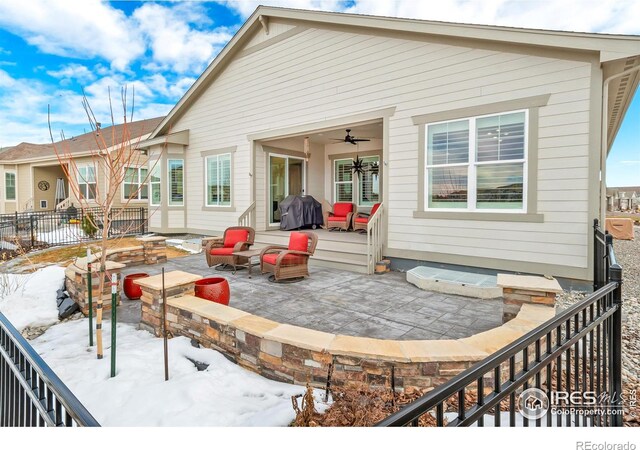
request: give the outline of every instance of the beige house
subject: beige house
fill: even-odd
[[[92,156],[98,148],[95,132],[90,132],[56,143],[57,151],[67,153],[74,159],[70,169],[68,161],[61,164],[52,144],[39,144],[23,143],[4,150],[0,155],[0,214],[33,211],[49,211],[68,207],[73,203],[77,208],[80,204],[77,193],[81,193],[87,201],[82,203],[92,207],[96,192],[105,191],[106,183],[104,171]],[[146,206],[148,202],[148,189],[138,190],[139,180],[145,181],[147,168],[147,157],[140,151],[132,159],[130,183],[122,183],[115,206],[121,206],[127,199],[128,193],[140,191],[136,197],[130,201],[130,205]],[[136,142],[149,136],[149,134],[161,121],[162,117],[138,121],[128,124],[132,142]],[[117,144],[117,140],[111,143],[112,136],[119,136],[122,131],[122,125],[116,125],[114,129],[108,127],[100,130],[107,144]],[[70,188],[65,172],[65,167],[79,188]],[[62,198],[55,198],[60,182],[63,188]]]
[[[258,244],[285,243],[288,233],[279,231],[278,203],[288,195],[311,195],[323,203],[352,202],[359,211],[369,211],[373,203],[383,203],[374,219],[372,236],[322,232],[314,261],[369,273],[380,254],[399,262],[426,261],[543,274],[586,280],[592,278],[592,220],[605,217],[604,171],[607,154],[639,81],[640,37],[531,30],[259,7],[146,141],[152,161],[159,161],[153,179],[157,195],[151,202],[151,231],[217,234],[229,226],[244,223],[256,227]],[[358,176],[350,169],[355,158],[364,159],[365,171]],[[347,134],[367,140],[353,144]]]

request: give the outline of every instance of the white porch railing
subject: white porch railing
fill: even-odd
[[[68,208],[69,207],[71,203],[70,198],[66,198],[55,205],[55,210],[57,211]]]
[[[384,238],[382,232],[382,222],[384,211],[384,205],[382,202],[376,212],[370,216],[367,226],[367,260],[368,274],[374,274],[376,263],[382,260],[383,256],[382,254]]]
[[[238,226],[245,226],[255,228],[256,218],[256,205],[255,201],[238,217]]]

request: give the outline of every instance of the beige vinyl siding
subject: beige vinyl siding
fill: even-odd
[[[19,212],[25,211],[28,203],[32,197],[33,194],[32,189],[32,176],[30,164],[21,164],[17,166],[17,202],[16,207]]]
[[[245,46],[245,48],[249,49],[255,45],[260,44],[282,33],[294,28],[294,25],[285,23],[281,21],[273,20],[269,20],[268,25],[269,32],[268,36],[262,28],[258,29],[254,36],[249,40]]]
[[[250,143],[246,140],[249,134],[335,118],[395,106],[397,112],[389,119],[388,191],[388,198],[384,199],[388,212],[388,248],[406,250],[560,265],[587,272],[589,230],[586,225],[592,218],[588,215],[590,62],[470,48],[321,29],[309,29],[294,36],[233,61],[172,127],[172,132],[190,129],[190,141],[186,154],[187,228],[201,230],[221,230],[233,224],[250,203]],[[544,223],[525,223],[422,219],[412,217],[418,206],[418,151],[418,127],[410,120],[413,116],[533,96],[551,93],[548,105],[540,108],[538,187],[537,213],[544,214]],[[235,212],[203,212],[203,180],[201,151],[237,145],[233,175]],[[255,171],[257,199],[263,198],[265,163],[257,157]],[[257,218],[264,217],[264,206],[257,202]]]

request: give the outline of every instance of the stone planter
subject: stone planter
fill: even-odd
[[[124,292],[126,296],[129,300],[139,300],[142,295],[142,291],[140,286],[134,283],[134,279],[135,280],[142,278],[149,277],[149,275],[145,273],[135,273],[124,276],[123,286]]]
[[[195,282],[195,296],[207,300],[225,305],[229,305],[230,294],[230,290],[228,282],[225,278],[216,277],[202,279]]]

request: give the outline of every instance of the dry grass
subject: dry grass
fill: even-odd
[[[91,248],[91,251],[95,253],[100,251],[99,245],[95,243],[88,244],[82,244],[53,248],[34,255],[30,256],[29,261],[24,261],[19,265],[32,264],[58,264],[65,265],[71,262],[76,258],[86,256],[87,247]],[[108,244],[108,249],[124,248],[138,246],[142,244],[134,237],[123,237],[110,240]],[[169,259],[187,256],[189,252],[171,246],[167,246],[166,252]]]

